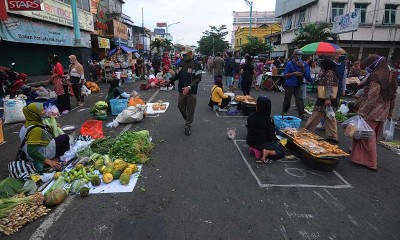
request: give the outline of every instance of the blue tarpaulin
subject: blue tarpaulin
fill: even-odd
[[[133,52],[138,52],[138,50],[134,48],[127,47],[122,45],[118,46],[120,47],[122,51],[126,53],[126,52],[130,52],[135,53]],[[114,49],[110,51],[109,50],[108,56],[110,56],[116,52],[118,47]]]

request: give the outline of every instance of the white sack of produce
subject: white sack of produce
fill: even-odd
[[[120,123],[133,123],[142,121],[144,115],[144,111],[142,107],[139,107],[131,106],[121,112],[117,117],[116,120]]]
[[[4,101],[4,113],[5,119],[4,124],[21,122],[25,121],[25,118],[22,110],[25,105],[26,107],[26,103],[24,99],[19,98],[11,99],[7,99],[7,97]]]

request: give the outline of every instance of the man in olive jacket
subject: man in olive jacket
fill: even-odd
[[[168,80],[172,83],[178,80],[179,81],[178,86],[179,97],[178,100],[178,107],[180,111],[185,122],[185,133],[187,136],[191,135],[191,130],[196,104],[196,96],[199,82],[201,81],[202,73],[202,68],[200,62],[196,60],[194,60],[192,50],[188,47],[183,51],[181,52],[183,56],[183,60],[179,63],[177,71],[175,75]]]

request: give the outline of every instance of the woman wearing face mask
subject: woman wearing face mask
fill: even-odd
[[[84,97],[81,93],[82,83],[84,76],[84,71],[83,67],[77,60],[76,56],[75,55],[71,55],[69,56],[70,62],[69,69],[68,73],[70,78],[70,80],[75,97],[77,106],[82,106],[84,101]]]
[[[54,88],[57,96],[57,103],[59,111],[64,114],[68,113],[71,109],[70,100],[68,89],[69,88],[69,84],[68,80],[65,79],[64,74],[64,69],[59,60],[59,57],[55,54],[52,59],[54,67],[53,69],[53,73],[50,78],[46,83],[48,84],[52,83],[54,84]]]
[[[27,140],[22,149],[25,153],[29,162],[32,163],[36,172],[42,172],[46,166],[56,169],[60,169],[62,164],[58,161],[58,157],[62,156],[65,152],[69,150],[69,137],[66,133],[55,138],[52,136],[51,131],[46,128],[42,123],[42,118],[45,112],[42,103],[32,103],[22,109],[26,120],[20,131],[19,136],[22,142],[25,136]]]
[[[383,124],[386,119],[391,119],[395,103],[397,83],[392,77],[387,62],[385,58],[375,54],[371,54],[361,64],[361,69],[365,69],[370,74],[363,87],[364,93],[362,97],[358,99],[357,114],[365,119],[368,124],[375,132],[375,136],[368,139],[353,139],[351,161],[354,163],[362,165],[373,171],[377,171],[377,150],[376,148],[378,139],[383,129]]]

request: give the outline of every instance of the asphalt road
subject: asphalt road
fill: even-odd
[[[210,111],[207,105],[212,84],[211,75],[205,74],[199,88],[197,107],[191,136],[184,135],[184,122],[177,108],[178,93],[174,91],[164,92],[155,90],[139,91],[139,83],[125,84],[125,90],[138,90],[143,99],[154,102],[158,100],[168,101],[172,104],[165,113],[155,117],[147,117],[142,122],[131,125],[122,125],[114,129],[103,127],[105,135],[115,136],[124,129],[148,129],[156,146],[151,155],[152,161],[143,168],[142,175],[132,193],[91,195],[86,198],[69,196],[65,202],[54,208],[49,215],[27,225],[9,239],[199,239],[400,239],[400,184],[398,178],[400,171],[400,157],[387,149],[378,146],[378,173],[351,164],[348,159],[342,160],[334,172],[322,172],[307,167],[298,158],[278,161],[270,165],[257,165],[247,151],[245,122],[247,118],[242,116],[232,117]],[[6,164],[15,156],[18,144],[17,134],[22,124],[4,125],[6,142],[1,146],[0,178],[7,176]],[[96,101],[104,99],[108,84],[102,84],[103,94],[90,95],[85,104],[59,119],[61,125],[72,124],[80,126],[90,117],[89,109]],[[271,98],[273,105],[272,114],[280,113],[283,93],[252,90],[251,96],[265,95]],[[341,148],[346,151],[352,142],[343,135],[343,131],[339,128]],[[236,141],[227,139],[226,129],[232,127],[237,129]],[[316,132],[323,136],[324,132]]]

